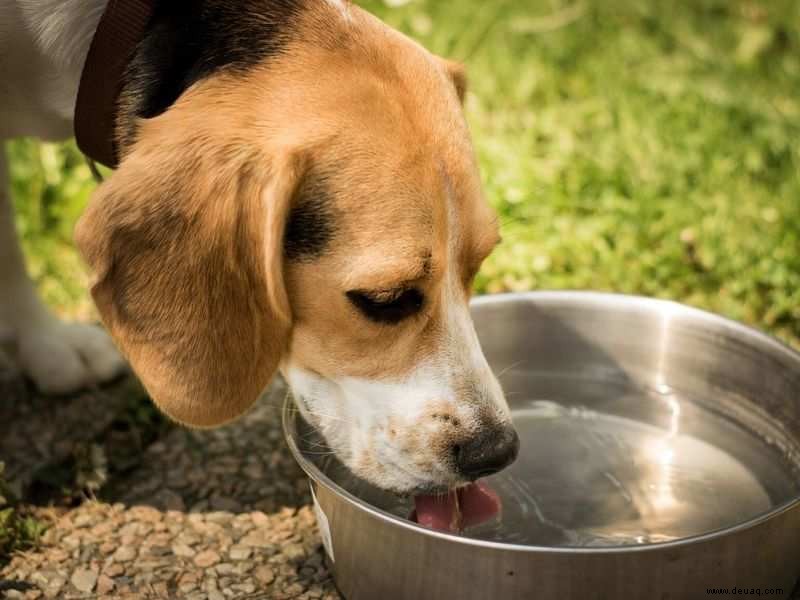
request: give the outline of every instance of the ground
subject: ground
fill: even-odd
[[[477,277],[477,292],[557,288],[612,290],[674,299],[750,323],[800,348],[800,4],[793,0],[679,0],[667,3],[608,0],[459,1],[427,0],[373,0],[361,3],[436,52],[465,62],[471,84],[465,107],[475,141],[487,198],[500,214],[504,241]],[[0,542],[0,579],[37,586],[20,594],[55,593],[57,597],[88,597],[113,584],[116,596],[126,588],[157,597],[165,590],[185,590],[178,595],[218,598],[214,591],[237,588],[236,597],[248,597],[250,585],[260,597],[310,597],[335,593],[322,565],[303,476],[290,460],[276,425],[274,394],[244,420],[215,432],[189,432],[170,426],[154,412],[134,382],[126,381],[73,398],[40,399],[21,380],[0,373],[0,460],[5,461],[9,490],[0,489]],[[9,144],[13,190],[24,243],[42,293],[61,315],[83,319],[96,318],[86,291],[86,274],[70,243],[72,228],[95,184],[73,144],[54,145],[22,140]]]

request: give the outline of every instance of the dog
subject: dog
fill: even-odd
[[[462,66],[433,54],[363,10],[342,0],[160,0],[123,73],[114,123],[114,139],[120,155],[119,167],[97,188],[76,227],[75,240],[92,273],[91,293],[106,329],[159,408],[174,421],[192,427],[215,427],[237,418],[253,404],[279,370],[285,378],[304,417],[319,429],[334,452],[355,474],[381,488],[403,494],[452,489],[499,470],[514,460],[519,445],[504,395],[481,350],[468,309],[473,277],[500,239],[497,218],[485,200],[463,110],[466,79]],[[4,0],[0,5],[0,138],[28,135],[54,140],[70,137],[82,66],[107,0]],[[0,188],[0,324],[14,343],[20,367],[44,392],[63,393],[109,379],[125,364],[104,332],[89,326],[59,323],[44,307],[25,273],[14,230],[6,181]]]

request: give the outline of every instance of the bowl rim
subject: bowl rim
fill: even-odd
[[[399,527],[446,542],[504,551],[549,554],[615,554],[656,551],[704,543],[760,525],[777,517],[800,504],[800,494],[795,497],[739,523],[695,535],[668,541],[637,545],[629,545],[594,547],[544,546],[517,544],[474,538],[430,529],[366,503],[334,482],[313,463],[305,457],[297,445],[293,433],[293,421],[297,412],[290,390],[287,390],[282,409],[282,426],[285,440],[294,458],[309,478],[323,486],[355,508],[390,526]],[[758,329],[708,311],[674,301],[638,295],[578,290],[543,290],[539,291],[487,294],[474,297],[470,302],[471,306],[523,300],[558,302],[584,300],[598,303],[619,302],[696,316],[723,326],[766,344],[800,366],[800,353],[772,335]]]

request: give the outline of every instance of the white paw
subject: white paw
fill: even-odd
[[[46,324],[20,330],[17,340],[17,357],[20,368],[36,385],[43,392],[49,394],[66,394],[110,380],[125,370],[125,362],[106,332],[97,326],[71,323],[64,323],[50,319]]]

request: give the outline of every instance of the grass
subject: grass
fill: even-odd
[[[0,461],[0,566],[1,568],[14,552],[28,549],[36,545],[45,529],[44,523],[27,513],[24,507],[21,507],[5,482],[3,475],[4,465]]]
[[[466,62],[471,82],[466,109],[476,143],[487,197],[502,217],[504,242],[482,269],[476,284],[479,292],[552,288],[589,288],[672,298],[760,326],[795,344],[800,344],[800,4],[793,0],[678,0],[668,3],[609,0],[547,0],[515,1],[372,0],[360,3],[434,51]],[[27,140],[10,143],[12,179],[21,227],[33,270],[45,296],[62,314],[87,318],[93,315],[85,290],[85,274],[69,243],[71,228],[93,186],[89,172],[71,143],[57,146]]]
[[[15,552],[25,551],[37,545],[46,528],[44,522],[16,508],[0,508],[0,567],[4,566]]]

